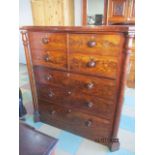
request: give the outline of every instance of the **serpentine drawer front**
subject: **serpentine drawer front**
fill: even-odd
[[[27,27],[22,27],[22,37],[27,61],[27,65],[29,74],[33,100],[34,108],[34,120],[43,122],[51,125],[71,132],[92,140],[107,145],[111,151],[119,150],[119,140],[117,136],[122,105],[129,58],[132,48],[132,44],[134,36],[134,27],[124,26],[116,26],[86,27],[47,27],[29,26]]]

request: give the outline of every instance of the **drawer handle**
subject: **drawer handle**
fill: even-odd
[[[69,108],[67,112],[70,113],[73,111],[70,109]]]
[[[50,59],[51,58],[47,55],[45,55],[44,59],[47,63]]]
[[[67,94],[70,95],[73,93],[70,91],[68,91]]]
[[[50,81],[52,79],[52,75],[47,75],[46,78],[46,80]]]
[[[94,86],[94,84],[90,82],[91,83],[87,83],[86,87],[88,88],[86,89],[92,89]]]
[[[55,94],[51,91],[50,91],[48,95],[51,99]]]
[[[88,41],[88,44],[87,42],[88,47],[92,47],[96,46],[96,41]]]
[[[57,111],[53,110],[51,111],[51,115],[54,115],[56,112]]]
[[[49,39],[47,38],[42,38],[42,43],[44,44],[48,44],[49,43]]]
[[[89,127],[92,125],[92,121],[89,120],[85,122],[85,124],[88,128]]]
[[[90,101],[88,102],[87,103],[88,108],[91,108],[93,106],[93,102]]]
[[[91,68],[91,67],[95,67],[96,66],[96,62],[94,60],[90,60],[87,64],[87,66]]]

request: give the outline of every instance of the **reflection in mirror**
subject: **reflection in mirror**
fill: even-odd
[[[87,24],[90,25],[101,25],[103,24],[104,12],[104,0],[87,0]]]

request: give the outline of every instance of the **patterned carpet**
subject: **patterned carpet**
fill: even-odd
[[[135,105],[134,107],[135,101],[134,99],[135,93],[134,89],[130,89],[126,87],[124,104],[121,119],[118,137],[119,137],[121,143],[121,147],[119,151],[113,152],[109,152],[109,150],[104,146],[81,137],[70,133],[65,131],[48,125],[40,122],[36,123],[33,122],[32,115],[33,112],[32,99],[29,82],[29,79],[27,71],[26,65],[20,64],[19,67],[19,71],[20,87],[22,91],[24,104],[28,112],[28,114],[26,117],[26,123],[34,127],[38,130],[48,135],[50,135],[59,139],[59,140],[56,151],[56,155],[134,155],[135,149],[135,112]]]

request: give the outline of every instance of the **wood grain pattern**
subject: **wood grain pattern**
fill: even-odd
[[[135,3],[134,0],[109,0],[108,16],[108,20],[109,24],[121,23],[124,24],[122,23],[129,24],[134,24],[135,22],[134,16],[134,12],[135,6],[134,8]]]
[[[69,59],[69,66],[70,70],[73,70],[79,72],[88,73],[93,75],[97,75],[101,76],[108,77],[115,79],[117,75],[118,59],[115,57],[105,56],[101,56],[97,55],[89,54],[89,56],[86,54],[77,53],[73,54],[70,54]],[[92,65],[90,64],[93,63]]]
[[[127,86],[130,88],[135,88],[135,37],[133,40],[132,50],[130,56],[129,64],[128,71],[127,82]]]
[[[116,84],[115,80],[110,80],[101,78],[93,77],[90,78],[89,76],[79,75],[78,74],[66,73],[62,74],[61,72],[54,72],[44,69],[47,71],[45,72],[40,69],[36,70],[35,68],[35,75],[36,81],[40,82],[41,83],[48,84],[54,86],[54,85],[59,87],[62,86],[69,91],[70,91],[75,94],[79,92],[90,95],[94,96],[103,97],[105,98],[114,100],[116,97]],[[50,75],[53,77],[49,80],[47,80],[47,76],[48,76]],[[60,81],[62,82],[59,82]]]
[[[31,52],[33,60],[32,61],[34,65],[38,65],[42,64],[44,66],[50,66],[54,68],[66,69],[67,67],[67,60],[66,62],[67,54],[65,52],[50,50],[42,50],[38,49],[40,50],[32,50],[31,49],[32,53]]]
[[[35,82],[33,70],[31,56],[29,48],[29,43],[27,31],[21,31],[23,44],[24,46],[25,53],[27,65],[29,77],[30,79],[30,84],[32,95],[33,102],[34,112],[34,119],[35,121],[39,121],[38,105],[38,97],[37,95]]]
[[[47,104],[43,102],[39,102],[40,111],[41,115],[41,121],[45,122],[59,128],[62,128],[69,131],[74,133],[79,134],[95,141],[98,139],[105,138],[109,138],[111,129],[111,124],[108,120],[104,119],[101,119],[97,117],[79,112],[78,111],[74,109],[70,109],[59,106],[54,105],[54,104],[50,106]]]
[[[126,32],[126,33],[131,32],[133,32],[135,29],[135,27],[131,25],[132,26],[126,25],[110,25],[106,26],[92,26],[94,27],[88,26],[24,26],[20,27],[20,30],[28,30],[30,32],[35,32],[37,31],[46,33],[47,32],[53,33],[51,32],[58,33],[67,33],[65,32],[72,34],[70,33],[83,34],[88,34],[90,33],[95,34],[93,33],[97,34],[101,34],[102,32],[106,33],[110,34],[108,33],[116,34],[120,33],[122,34]]]
[[[35,32],[29,32],[28,34],[30,42],[31,49],[38,49],[51,50],[66,51],[66,34],[51,33]],[[47,39],[47,43],[45,43],[44,44],[43,39]]]
[[[38,97],[39,99],[47,102],[47,104],[49,103],[56,104],[58,105],[76,109],[79,109],[79,111],[82,111],[89,114],[93,114],[99,117],[105,118],[111,120],[113,120],[114,110],[114,106],[112,105],[116,103],[113,101],[102,98],[97,98],[99,97],[94,98],[93,96],[79,93],[74,93],[68,94],[69,90],[68,90],[64,88],[44,85],[42,84],[38,84],[37,87],[38,93]]]
[[[31,86],[32,91],[37,90],[33,97],[40,102],[34,102],[35,114],[36,118],[40,118],[35,113],[40,114],[41,121],[54,126],[74,133],[96,141],[100,143],[105,144],[109,147],[111,151],[115,151],[119,149],[119,141],[117,137],[122,106],[123,104],[124,93],[127,77],[129,60],[134,60],[134,27],[130,26],[105,26],[89,28],[91,27],[33,27],[22,27],[21,30],[26,30],[29,35],[23,35],[23,40],[27,57],[30,80],[34,82]]]
[[[126,40],[123,58],[122,72],[121,77],[120,86],[119,97],[117,102],[117,106],[115,116],[115,120],[113,126],[113,128],[112,137],[115,138],[117,137],[118,129],[119,129],[119,125],[121,113],[122,108],[124,99],[123,96],[124,96],[124,92],[127,79],[127,69],[130,57],[130,55],[132,51],[133,40],[135,36],[133,32],[131,32],[126,34]]]
[[[70,26],[74,25],[74,0],[31,0],[32,12],[34,26],[35,25],[41,26],[39,25],[46,26],[44,25],[49,26],[47,25],[52,26]]]
[[[44,1],[42,0],[31,0],[31,7],[33,20],[33,24],[36,25],[44,26],[45,24],[45,18],[44,5]]]
[[[69,49],[70,53],[74,52],[91,53],[89,54],[95,53],[99,53],[97,54],[103,55],[118,56],[120,52],[120,50],[123,46],[124,42],[124,37],[120,34],[104,34],[100,35],[94,34],[82,34],[78,35],[76,34],[73,34],[69,35]],[[94,41],[96,43],[94,47],[89,47],[88,43],[91,41]]]

